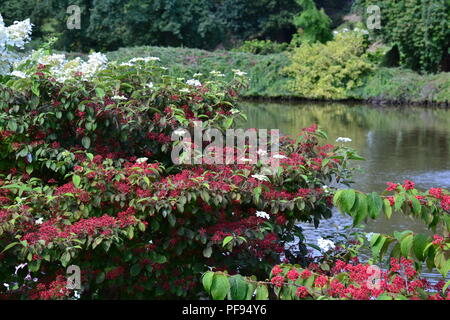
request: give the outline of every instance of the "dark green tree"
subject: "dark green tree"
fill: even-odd
[[[299,30],[298,34],[294,38],[294,44],[298,45],[300,43],[306,42],[313,43],[318,41],[324,43],[332,39],[331,24],[331,19],[326,14],[323,8],[318,10],[313,0],[296,0],[302,9],[301,14],[294,18],[294,24]]]
[[[378,5],[381,10],[381,29],[375,29],[373,35],[387,42],[397,46],[400,53],[400,60],[402,65],[417,71],[426,72],[435,72],[439,71],[440,67],[448,57],[448,50],[450,42],[450,0],[406,0],[388,1],[366,0],[357,0],[355,5],[356,11],[363,15],[367,20],[368,16],[366,8],[370,5]]]

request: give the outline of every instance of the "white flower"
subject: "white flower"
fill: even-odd
[[[186,83],[187,84],[191,86],[200,87],[202,86],[201,82],[197,80],[193,79],[189,79],[191,80],[187,80]]]
[[[368,241],[371,241],[372,237],[376,234],[372,232],[369,233],[366,233],[365,236]]]
[[[136,163],[139,164],[146,163],[148,160],[148,158],[144,157],[142,158],[140,158],[136,160]]]
[[[269,220],[270,218],[269,214],[265,213],[267,212],[261,211],[257,211],[256,214],[256,216],[261,218]]]
[[[352,140],[352,139],[345,137],[338,137],[336,140],[336,142],[340,142],[344,143],[351,142]]]
[[[181,93],[190,93],[191,92],[188,88],[184,88],[179,90]]]
[[[269,178],[267,176],[259,174],[255,174],[250,177],[252,177],[258,180],[262,181],[266,181],[270,182]]]
[[[128,99],[124,96],[120,96],[116,95],[111,98],[114,100],[126,100]]]
[[[129,62],[126,62],[122,63],[118,66],[126,66],[130,67],[135,66],[131,63]]]
[[[258,155],[263,156],[267,155],[267,151],[265,150],[259,149],[257,152]]]
[[[279,154],[278,154],[271,156],[275,159],[286,159],[287,157],[283,155]]]
[[[43,223],[43,218],[40,218],[36,220],[35,223],[36,224],[40,225],[41,224]]]
[[[222,73],[218,71],[214,70],[210,72],[210,74],[218,77],[224,77],[226,76]]]
[[[325,185],[321,187],[323,188],[321,189],[323,189],[325,193],[329,193],[329,187]]]
[[[235,75],[239,76],[243,76],[247,75],[247,73],[237,69],[233,69],[232,71],[233,71]]]
[[[153,82],[149,82],[149,83],[145,85],[147,87],[151,89],[155,87],[154,86]]]
[[[174,134],[178,136],[182,136],[188,131],[185,129],[178,129],[174,131]]]
[[[16,70],[10,73],[12,74],[9,74],[17,77],[20,78],[26,78],[27,76],[24,72]]]
[[[152,61],[160,61],[160,58],[156,57],[137,57],[130,60],[129,61],[130,64],[133,64],[137,62],[144,62],[146,63]]]
[[[335,248],[335,245],[333,241],[324,239],[323,238],[319,238],[317,241],[318,245],[321,249],[321,250],[325,252]]]

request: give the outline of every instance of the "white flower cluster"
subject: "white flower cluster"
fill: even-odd
[[[247,73],[242,71],[238,69],[234,69],[232,70],[235,75],[238,76],[243,76],[247,75]]]
[[[250,176],[260,181],[266,181],[270,182],[270,179],[265,175],[257,174],[253,174],[255,175]]]
[[[71,79],[78,75],[83,81],[89,81],[100,71],[106,68],[108,61],[104,54],[95,52],[90,54],[87,61],[85,61],[78,57],[71,60],[67,60],[64,54],[57,54],[47,55],[40,51],[34,51],[31,55],[16,65],[16,67],[20,67],[20,65],[28,61],[33,61],[50,67],[50,73],[58,82],[63,83],[68,80]],[[23,77],[25,73],[15,70],[11,74],[19,77]]]
[[[31,40],[30,35],[31,35],[32,25],[29,19],[20,22],[16,20],[12,26],[6,27],[4,23],[3,18],[0,13],[0,75],[10,74],[11,66],[19,60],[19,57],[15,51],[15,50],[19,49],[23,49],[25,44]]]
[[[187,80],[186,84],[190,86],[201,87],[202,85],[200,81],[195,79],[189,79],[191,80]]]
[[[335,245],[333,241],[321,238],[320,237],[317,241],[318,245],[323,252],[326,252],[330,250],[335,248]]]
[[[270,218],[269,214],[263,211],[257,211],[256,214],[256,216],[261,218],[269,220]]]
[[[212,75],[218,77],[225,77],[225,74],[222,73],[218,71],[214,70],[209,73]]]
[[[336,142],[340,142],[345,143],[352,142],[352,139],[351,138],[343,137],[338,137],[336,140]]]
[[[158,57],[135,57],[137,58],[133,58],[127,62],[124,62],[119,65],[122,66],[134,66],[137,64],[135,63],[142,62],[147,63],[149,62],[160,61],[160,58]]]

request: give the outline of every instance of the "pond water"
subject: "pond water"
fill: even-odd
[[[355,188],[364,191],[384,191],[387,181],[402,182],[406,179],[414,181],[419,189],[434,187],[450,188],[450,110],[411,106],[391,107],[381,107],[362,104],[316,103],[293,104],[289,103],[251,103],[245,102],[242,106],[243,111],[248,117],[247,128],[279,129],[281,134],[296,135],[305,127],[315,123],[327,132],[329,137],[327,143],[336,144],[335,140],[339,137],[349,137],[353,141],[347,145],[357,150],[367,160],[356,162],[363,172],[355,174]],[[394,215],[391,220],[383,219],[369,222],[364,231],[368,232],[391,233],[396,230],[412,230],[416,232],[429,233],[421,222],[399,215]],[[334,234],[338,228],[351,224],[351,220],[336,212],[331,219],[323,222],[316,231],[312,225],[302,224],[308,242],[315,243],[318,237]],[[438,274],[426,274],[431,278],[440,278]]]

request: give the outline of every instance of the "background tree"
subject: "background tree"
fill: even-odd
[[[443,60],[448,59],[448,49],[450,41],[450,2],[447,0],[409,0],[387,1],[363,0],[357,0],[355,6],[355,10],[361,14],[367,16],[366,9],[369,5],[378,5],[381,10],[381,18],[382,28],[374,30],[374,35],[383,40],[397,46],[400,53],[400,60],[402,65],[417,71],[426,72],[437,72],[443,64]]]
[[[295,35],[293,43],[297,45],[303,42],[313,43],[318,41],[324,43],[332,39],[331,24],[331,19],[328,17],[323,9],[318,10],[313,0],[296,0],[297,2],[302,8],[301,14],[294,18],[294,23],[297,28],[299,28],[298,34]]]

